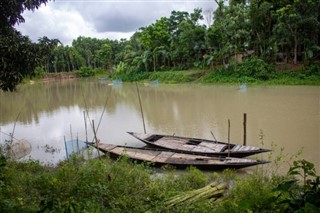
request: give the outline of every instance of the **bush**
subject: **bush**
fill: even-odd
[[[36,67],[34,73],[34,77],[39,79],[43,77],[45,73],[45,71],[43,67]]]
[[[306,70],[305,72],[310,76],[310,75],[314,75],[320,77],[320,65],[316,64],[312,65],[310,65]]]
[[[241,64],[235,67],[233,72],[235,73],[237,77],[241,77],[245,76],[248,77],[252,77],[258,80],[267,80],[269,79],[271,74],[274,72],[274,68],[270,65],[263,61],[263,60],[256,57],[252,57],[245,59]]]
[[[90,77],[95,75],[95,72],[92,68],[88,67],[82,67],[78,70],[74,72],[79,75],[81,77]]]
[[[189,76],[187,76],[185,71],[167,71],[165,72],[152,72],[149,77],[149,80],[159,80],[160,82],[175,83],[180,83],[191,82],[193,79]]]
[[[154,175],[150,166],[146,164],[137,164],[124,157],[113,162],[107,157],[101,160],[85,160],[81,158],[72,157],[70,161],[61,163],[55,168],[43,166],[37,161],[20,162],[8,161],[2,158],[0,162],[0,212],[120,212],[226,212],[319,212],[320,204],[320,178],[315,173],[314,165],[304,160],[294,162],[287,176],[280,176],[268,178],[259,172],[237,179],[232,171],[225,170],[222,175],[215,173],[209,174],[192,167],[181,173],[168,166],[164,167],[161,175]],[[202,188],[213,181],[221,181],[229,183],[231,190],[219,204],[210,202],[210,200],[199,200],[183,205],[169,207],[165,204],[169,199],[178,194],[183,194],[191,190]],[[303,185],[299,184],[298,174],[302,177]]]

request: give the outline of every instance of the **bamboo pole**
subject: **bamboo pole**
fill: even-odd
[[[226,191],[227,187],[227,183],[220,183],[216,182],[199,189],[194,190],[185,192],[172,197],[168,200],[166,201],[166,205],[168,205],[168,207],[172,207],[177,205],[181,205],[185,204],[186,205],[202,200],[209,199],[213,199],[215,200],[223,196],[223,193]]]
[[[68,161],[69,159],[69,157],[67,148],[66,139],[64,135],[64,141],[66,152],[66,156]]]
[[[80,149],[79,145],[78,134],[77,136],[77,140],[76,138],[77,144],[77,154],[80,154]]]
[[[72,127],[70,123],[70,130],[71,140],[73,141],[72,131]]]
[[[230,157],[230,119],[228,119],[228,157]]]
[[[108,102],[109,98],[111,95],[112,90],[111,88],[108,96],[105,102],[102,113],[101,114],[98,125],[96,131],[97,132],[98,132],[102,119],[103,116]]]
[[[95,129],[94,120],[92,120],[92,124],[94,136],[96,144],[96,147],[98,152],[98,156],[101,161],[101,158],[99,148],[99,142],[97,138]]]
[[[87,142],[88,143],[88,137],[87,128],[87,123],[86,114],[85,113],[87,112],[83,111],[84,117],[85,128],[86,140],[86,144]],[[87,143],[87,146],[88,148],[88,146],[89,145]]]
[[[146,130],[144,118],[143,110],[141,102],[140,94],[139,89],[136,81],[136,86],[138,95],[140,108],[142,117],[143,124],[144,132],[146,135]]]
[[[14,134],[16,126],[17,123],[22,110],[22,108],[21,108],[15,120],[12,132],[10,135],[10,149],[13,142],[14,136]]]
[[[215,141],[216,143],[217,141],[217,140],[212,131],[210,131],[210,132],[213,137]]]
[[[246,146],[246,135],[247,137],[246,133],[247,127],[246,129],[247,123],[247,115],[245,112],[243,115],[243,128],[244,132],[243,139],[243,145]]]
[[[75,150],[74,147],[73,140],[72,131],[72,127],[70,123],[70,132],[71,138],[72,148],[73,152]]]

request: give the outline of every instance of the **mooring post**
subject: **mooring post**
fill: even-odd
[[[228,119],[228,157],[230,157],[230,119]]]
[[[243,115],[243,128],[244,132],[243,139],[243,145],[246,146],[246,131],[247,127],[246,129],[247,121],[247,115],[245,112]]]

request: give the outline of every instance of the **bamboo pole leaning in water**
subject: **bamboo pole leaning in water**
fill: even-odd
[[[108,95],[104,105],[103,110],[100,117],[99,122],[97,127],[96,132],[98,132],[102,119],[103,116],[106,109],[107,104],[109,100],[109,98],[111,95],[112,89],[110,89],[109,95]]]
[[[217,141],[217,140],[212,131],[210,131],[210,132],[213,137],[215,141],[216,143]]]
[[[136,81],[136,86],[138,95],[140,108],[142,117],[143,124],[144,132],[146,135],[146,130],[144,118],[143,110],[141,102],[140,94],[139,89]]]
[[[97,138],[95,127],[94,122],[94,120],[92,120],[92,126],[95,140],[96,144],[96,148],[98,152],[98,156],[101,161],[101,158],[99,150],[99,142]]]

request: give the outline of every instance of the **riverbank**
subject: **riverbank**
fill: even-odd
[[[68,73],[52,73],[44,74],[42,78],[41,79],[41,80],[46,82],[49,81],[62,80],[71,79],[75,79],[80,77],[77,73],[73,73],[72,72]]]
[[[213,69],[196,69],[180,71],[164,71],[144,72],[136,71],[114,72],[110,70],[95,69],[84,67],[79,70],[74,72],[54,73],[49,73],[43,74],[40,80],[45,82],[49,81],[92,77],[100,79],[122,79],[122,81],[131,82],[143,82],[158,81],[162,83],[193,83],[216,84],[239,84],[246,83],[252,85],[320,85],[320,66],[314,65],[307,67],[299,65],[280,64],[276,65],[270,65],[258,60],[245,61],[241,64],[230,64],[226,67],[217,67]]]
[[[170,71],[142,72],[136,72],[114,73],[107,77],[121,79],[124,81],[128,81],[132,82],[137,81],[154,81],[156,80],[162,83],[189,83],[222,84],[240,84],[244,83],[256,85],[320,85],[320,66],[314,65],[309,67],[295,66],[296,67],[280,65],[272,66],[255,60],[246,63],[238,64],[231,64],[227,67],[221,67],[211,70],[202,70]],[[100,74],[99,77],[104,76]]]

